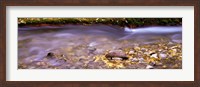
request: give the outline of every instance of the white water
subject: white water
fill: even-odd
[[[143,39],[148,41],[148,39],[152,40],[155,39],[153,38],[158,39],[154,37],[159,37],[168,38],[172,41],[174,42],[181,43],[182,39],[182,28],[181,26],[177,26],[175,27],[149,27],[137,28],[133,29],[126,27],[124,29],[126,33],[128,33],[127,35],[119,39],[119,40],[134,39],[134,40]]]

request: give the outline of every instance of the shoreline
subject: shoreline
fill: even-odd
[[[18,27],[35,26],[41,27],[42,26],[63,26],[68,24],[79,25],[84,25],[86,26],[96,24],[101,24],[118,26],[123,27],[135,28],[139,27],[154,26],[181,26],[182,24],[182,19],[180,18],[18,18]]]

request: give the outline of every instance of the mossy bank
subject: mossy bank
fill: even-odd
[[[182,18],[18,18],[18,24],[19,26],[36,25],[41,25],[45,24],[50,25],[56,25],[73,24],[89,25],[94,24],[100,24],[113,25],[117,25],[123,27],[127,26],[128,27],[133,28],[137,27],[152,26],[178,26],[182,25]]]

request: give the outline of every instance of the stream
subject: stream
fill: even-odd
[[[164,69],[182,69],[182,27],[180,26],[160,26],[144,27],[132,29],[128,28],[129,27],[122,28],[118,26],[113,26],[97,24],[84,26],[85,25],[74,25],[52,26],[41,26],[39,27],[35,26],[18,27],[18,69]],[[125,60],[122,58],[128,58]],[[112,59],[107,58],[111,57]]]

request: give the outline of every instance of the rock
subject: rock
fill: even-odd
[[[140,61],[136,58],[132,58],[131,61],[133,62],[137,62]]]
[[[137,51],[141,50],[140,49],[140,47],[137,47],[137,46],[133,48]]]
[[[92,42],[87,46],[92,47],[98,45],[98,43],[96,42]]]
[[[160,63],[156,63],[156,66],[162,66],[164,64]]]
[[[164,49],[158,49],[159,53],[160,52]]]
[[[157,54],[155,53],[150,54],[151,56],[149,57],[154,58],[158,58]]]
[[[162,59],[166,59],[167,57],[167,55],[163,53],[159,54],[159,57]]]
[[[132,50],[130,51],[129,52],[130,55],[134,54],[134,51]]]
[[[171,45],[174,43],[170,42],[167,44]]]
[[[89,53],[93,53],[96,49],[95,47],[90,47],[92,46],[88,47],[88,49]]]
[[[177,49],[172,49],[175,54],[177,51]]]
[[[112,60],[124,60],[122,58],[118,57],[113,57]]]
[[[102,54],[106,51],[103,49],[95,49],[97,50],[93,53],[98,54]]]
[[[156,62],[155,61],[151,61],[150,63],[149,61],[149,65],[154,66],[156,65]]]
[[[150,65],[148,65],[147,64],[146,69],[154,69],[154,67]]]
[[[149,55],[149,53],[148,52],[144,52],[145,55]]]
[[[52,52],[48,52],[50,53],[47,53],[47,57],[52,57],[56,55]]]
[[[136,65],[136,68],[139,69],[145,69],[146,68],[146,64],[142,63],[140,63]]]
[[[168,67],[165,65],[163,65],[162,68],[166,69]]]
[[[86,59],[81,58],[77,61],[82,62],[86,61],[84,60]]]
[[[145,48],[141,48],[141,51],[146,52],[148,50]]]
[[[61,52],[57,50],[49,52],[46,53],[46,58],[44,55],[44,58],[51,59],[63,59],[67,57],[63,54],[61,54]]]
[[[127,60],[128,58],[126,54],[124,54],[126,53],[121,50],[111,50],[113,51],[109,51],[108,54],[105,55],[106,58],[111,59],[115,57],[123,58],[121,59],[123,60]]]
[[[144,60],[144,58],[139,58],[138,61],[139,59],[139,63],[145,63]]]
[[[45,66],[47,64],[44,62],[37,62],[36,65],[39,66]]]

